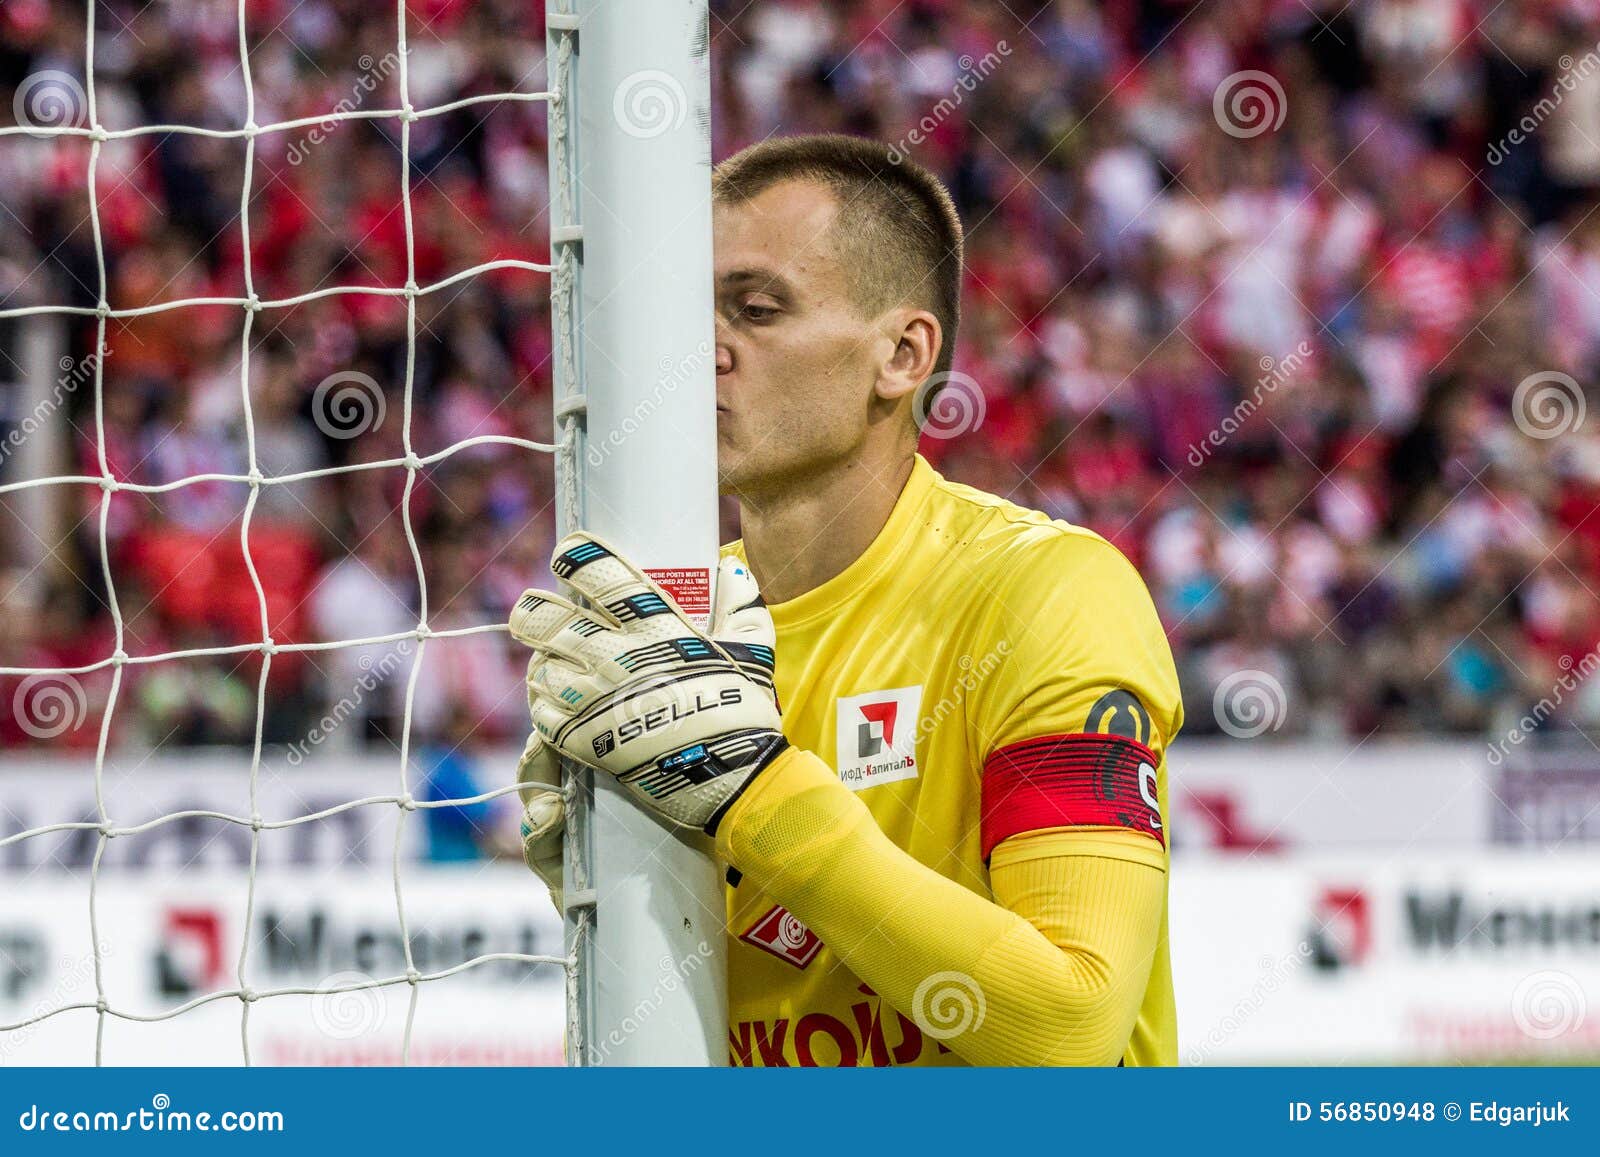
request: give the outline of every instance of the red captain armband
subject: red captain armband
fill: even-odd
[[[1023,741],[997,750],[985,761],[981,793],[982,807],[981,830],[983,860],[987,863],[994,848],[1009,837],[1043,829],[1071,827],[1123,827],[1149,836],[1165,846],[1165,835],[1159,812],[1156,771],[1159,759],[1144,743],[1116,735],[1082,733],[1047,736]]]

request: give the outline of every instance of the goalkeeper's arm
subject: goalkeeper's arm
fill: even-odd
[[[1013,836],[994,849],[991,862],[992,901],[935,872],[892,844],[864,805],[819,758],[791,748],[751,784],[717,829],[718,853],[819,935],[847,966],[897,1010],[926,1024],[948,1014],[939,1001],[969,1002],[958,1022],[971,1026],[942,1042],[970,1063],[985,1065],[1116,1064],[1130,1039],[1158,944],[1165,893],[1164,854],[1149,838],[1128,830],[1047,830]]]
[[[725,558],[719,574],[709,635],[701,632],[637,566],[594,537],[577,533],[560,543],[551,569],[589,599],[588,609],[542,591],[525,591],[511,617],[511,633],[534,649],[527,680],[536,735],[529,752],[562,753],[615,775],[642,807],[716,837],[719,854],[819,935],[847,965],[893,1007],[919,1021],[937,1020],[940,1003],[967,992],[975,1015],[944,1043],[970,1062],[995,1064],[1113,1063],[1127,1046],[1159,944],[1165,895],[1165,848],[1158,839],[1127,829],[1040,827],[1038,816],[1058,814],[1052,808],[1008,809],[1021,822],[987,833],[993,901],[945,878],[896,847],[880,830],[866,807],[817,756],[786,744],[773,691],[773,625],[746,566]],[[1039,749],[1026,737],[990,756],[1007,787],[1003,798],[1025,800],[1048,784],[1071,795],[1082,777],[1057,775],[1063,754],[1054,739]],[[1018,711],[1017,695],[1071,703],[1059,686],[1009,688],[998,672],[993,697],[1005,719],[1044,719],[1037,706]],[[1134,774],[1114,795],[1132,800],[1145,784],[1129,752],[1096,747],[1089,756],[1098,776]],[[558,827],[529,813],[529,856],[537,870],[536,844]],[[984,729],[998,739],[1010,736],[1004,725]],[[550,778],[530,774],[530,787],[543,787]],[[1020,673],[1041,664],[1013,663]],[[1110,743],[1107,735],[1075,738]]]

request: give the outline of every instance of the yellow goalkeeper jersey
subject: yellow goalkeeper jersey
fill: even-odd
[[[1176,1063],[1175,1009],[1167,941],[1167,744],[1181,726],[1181,703],[1170,650],[1143,582],[1124,557],[1098,535],[943,478],[920,456],[884,528],[865,553],[838,576],[793,600],[769,606],[777,629],[776,683],[787,739],[824,760],[893,844],[936,873],[991,901],[990,871],[1013,836],[1046,831],[1094,842],[1092,855],[1144,864],[1161,871],[1159,936],[1121,1064]],[[944,1065],[965,1063],[922,1018],[891,1007],[845,966],[816,933],[747,879],[728,889],[730,1061],[736,1065]],[[1111,911],[1096,918],[1113,925],[1124,916]]]

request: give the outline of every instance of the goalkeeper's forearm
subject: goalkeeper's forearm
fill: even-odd
[[[791,747],[760,775],[724,819],[717,832],[718,852],[747,878],[809,926],[847,966],[898,1011],[924,1023],[939,1023],[954,1010],[937,1008],[940,1001],[971,1001],[970,1028],[943,1042],[966,1061],[981,1065],[1116,1064],[1130,1039],[1157,945],[1165,887],[1163,870],[1148,864],[1095,855],[1002,856],[1004,845],[990,866],[994,903],[918,862],[884,836],[863,804],[816,755]]]

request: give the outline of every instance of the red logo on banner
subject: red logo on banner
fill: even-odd
[[[781,906],[775,906],[741,936],[742,940],[766,951],[802,970],[807,967],[823,945],[818,936]]]
[[[1308,937],[1312,952],[1312,962],[1319,968],[1332,970],[1362,964],[1372,951],[1372,917],[1366,893],[1357,887],[1329,886],[1322,889],[1313,906],[1313,925]]]

